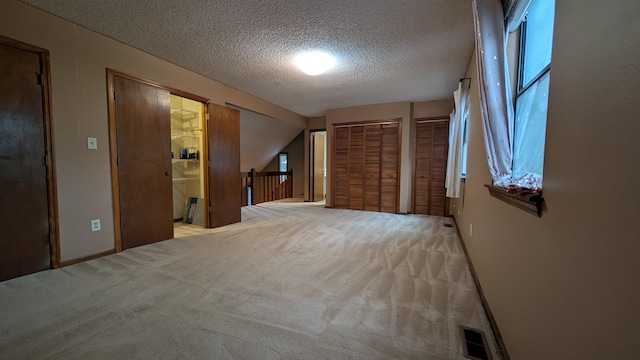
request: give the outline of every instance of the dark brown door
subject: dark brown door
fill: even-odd
[[[446,215],[446,195],[445,182],[447,161],[448,143],[448,133],[449,123],[445,120],[419,120],[416,122],[414,159],[415,173],[414,171],[413,210],[415,214],[422,214],[442,216]]]
[[[364,126],[354,126],[350,128],[349,145],[349,195],[348,208],[354,210],[364,210],[364,156],[365,152],[364,131]]]
[[[333,180],[333,206],[336,208],[348,208],[349,202],[349,139],[350,127],[334,127],[333,166],[333,170],[332,174]]]
[[[399,123],[383,124],[382,127],[381,172],[381,185],[380,190],[381,194],[380,211],[392,213],[398,212],[399,175],[400,141],[400,128]]]
[[[334,207],[356,210],[378,211],[396,213],[398,201],[398,177],[400,126],[398,122],[383,123],[366,123],[334,126],[333,172],[334,182]]]
[[[118,176],[121,246],[122,250],[173,238],[172,189],[170,135],[170,95],[169,91],[145,84],[131,79],[114,76]]]
[[[364,210],[371,211],[380,211],[381,179],[381,159],[382,143],[381,138],[382,134],[381,125],[369,125],[364,127],[365,137],[364,182]]]
[[[46,131],[43,105],[44,101],[41,74],[42,65],[40,54],[23,50],[9,45],[0,44],[0,281],[40,271],[51,268],[51,256],[48,183],[47,179],[46,140]]]
[[[240,140],[239,111],[214,104],[209,104],[208,138],[209,174],[209,223],[210,227],[219,227],[241,221],[241,189],[240,166]]]

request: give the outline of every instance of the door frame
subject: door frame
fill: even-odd
[[[327,131],[325,127],[321,129],[309,129],[309,144],[308,142],[309,149],[309,164],[308,181],[309,201],[311,202],[320,201],[314,198],[314,192],[315,190],[314,187],[315,180],[314,175],[314,167],[315,154],[314,145],[315,139],[314,135],[318,132],[325,132],[325,155],[327,150],[326,146],[327,138]],[[326,195],[326,187],[324,191]],[[325,167],[326,169],[326,162]]]
[[[45,154],[46,176],[48,196],[49,244],[50,242],[50,262],[51,268],[57,268],[61,267],[60,243],[59,234],[59,221],[57,187],[54,140],[52,131],[53,127],[52,102],[50,55],[48,50],[0,35],[0,43],[9,46],[17,48],[24,51],[35,53],[40,57],[41,67],[42,95],[42,103],[45,143]]]
[[[411,178],[410,209],[411,209],[410,213],[416,214],[415,206],[416,188],[416,178],[417,156],[417,135],[418,137],[417,127],[418,123],[435,122],[447,122],[449,125],[450,119],[445,116],[440,116],[438,117],[431,117],[415,118],[413,121],[413,129],[414,129],[412,137],[413,144],[412,145]],[[448,198],[445,197],[445,213],[448,213],[449,207],[449,203]],[[448,145],[448,138],[447,143]]]
[[[122,235],[120,225],[121,220],[120,207],[120,195],[118,163],[117,137],[115,105],[115,77],[119,77],[127,79],[168,91],[173,95],[179,96],[203,103],[207,109],[210,99],[160,84],[156,82],[134,76],[110,68],[106,68],[107,84],[109,135],[111,177],[114,222],[115,252],[122,252]],[[207,190],[209,182],[208,170],[202,174],[205,185],[205,190],[204,196],[205,204],[209,204],[209,193]],[[205,228],[209,228],[209,208],[205,205]],[[203,146],[201,159],[208,159],[209,151],[208,146]],[[203,144],[208,144],[208,136],[207,131],[203,131]],[[204,112],[203,127],[206,126],[208,119],[208,111]],[[205,169],[209,168],[207,163]]]

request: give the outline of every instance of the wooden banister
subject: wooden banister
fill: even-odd
[[[293,169],[286,172],[256,172],[254,168],[250,172],[241,172],[241,187],[242,191],[241,196],[243,206],[252,205],[264,202],[284,199],[293,197]]]

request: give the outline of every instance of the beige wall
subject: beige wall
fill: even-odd
[[[452,112],[454,105],[453,98],[447,99],[432,101],[419,102],[413,103],[413,119],[428,118],[432,118],[436,117],[448,119],[451,112]],[[454,87],[457,84],[453,84]],[[453,95],[453,89],[452,92]]]
[[[411,183],[412,149],[411,145],[413,141],[412,134],[413,119],[423,117],[447,117],[453,106],[453,100],[439,100],[415,103],[403,102],[370,105],[328,110],[326,116],[327,142],[327,206],[331,206],[332,182],[328,179],[332,179],[332,160],[330,155],[332,151],[332,130],[333,124],[373,120],[402,119],[402,141],[401,145],[400,184],[399,213],[409,213],[411,202]]]
[[[230,103],[306,128],[306,118],[257,98],[178,67],[130,47],[107,38],[14,0],[3,0],[0,6],[0,35],[48,49],[51,56],[53,112],[56,166],[58,187],[61,255],[63,261],[114,249],[114,231],[112,197],[111,193],[106,85],[105,69],[110,68],[208,98],[219,104]],[[102,219],[102,231],[90,232],[90,219]],[[98,138],[98,150],[87,150],[87,140],[89,136]]]
[[[286,146],[279,152],[286,152],[288,155],[288,168],[293,170],[293,197],[303,197],[304,195],[304,131],[302,131]],[[279,171],[279,163],[278,154],[273,159],[262,171]]]
[[[640,77],[640,26],[637,20],[640,4],[637,0],[602,1],[598,0],[557,1],[544,172],[545,211],[540,219],[490,197],[483,185],[491,182],[482,138],[475,61],[470,65],[470,74],[473,79],[471,90],[469,157],[464,203],[456,201],[453,211],[488,301],[513,359],[524,360],[555,359],[633,359],[638,357],[640,282],[637,277],[640,272],[640,236],[634,225],[640,215],[636,190],[640,176],[640,100],[637,81]],[[473,223],[473,236],[468,232]]]
[[[310,118],[308,120],[308,126],[310,130],[321,130],[326,129],[326,119],[325,115],[320,117],[316,117]]]

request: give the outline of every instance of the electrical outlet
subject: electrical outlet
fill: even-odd
[[[472,237],[473,233],[473,224],[470,224],[469,229],[469,236]]]
[[[96,150],[97,148],[97,139],[93,137],[88,137],[87,139],[87,143],[88,149],[91,149]]]
[[[91,230],[92,232],[99,231],[101,230],[101,226],[100,221],[99,219],[93,219],[95,220],[91,220]]]

